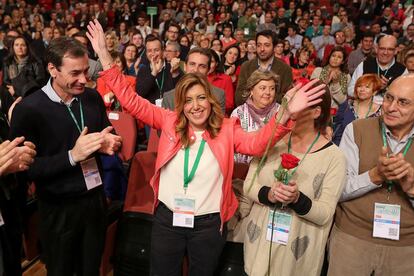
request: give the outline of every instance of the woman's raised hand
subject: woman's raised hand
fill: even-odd
[[[313,85],[319,81],[319,79],[315,79],[304,85],[300,84],[296,85],[286,93],[285,97],[287,98],[288,104],[287,109],[290,114],[299,112],[318,103],[322,101],[319,97],[325,93],[325,89],[326,85],[322,84],[312,88]]]
[[[113,62],[112,58],[106,47],[105,36],[103,29],[100,23],[96,19],[94,20],[89,22],[88,27],[87,25],[88,31],[86,34],[91,43],[94,50],[98,56],[100,60],[104,70],[106,70],[110,68]]]

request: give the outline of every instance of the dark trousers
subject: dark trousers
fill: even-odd
[[[173,214],[165,205],[161,203],[156,210],[153,223],[151,246],[151,275],[156,276],[175,276],[182,275],[182,268],[183,258],[187,252],[189,263],[189,276],[209,276],[213,274],[218,264],[219,258],[226,241],[225,232],[221,233],[220,228],[221,222],[219,213],[196,217],[194,223],[194,228],[172,227],[173,218]]]
[[[99,275],[99,269],[105,240],[106,226],[106,203],[102,189],[96,191],[92,191],[88,194],[74,199],[70,199],[52,203],[39,200],[40,230],[40,237],[48,276],[72,276],[76,273],[77,276],[90,276]]]
[[[0,275],[13,276],[17,276],[22,274],[21,267],[22,232],[22,223],[17,201],[13,199],[7,201],[2,199],[1,205],[0,209],[5,223],[4,225],[0,227],[0,245],[1,251],[0,258]]]

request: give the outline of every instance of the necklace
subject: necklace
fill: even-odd
[[[369,114],[371,111],[373,104],[373,99],[371,98],[369,105],[368,111],[366,113],[364,117],[364,118],[368,118]],[[355,111],[357,119],[359,119],[359,103],[357,102],[355,102]]]

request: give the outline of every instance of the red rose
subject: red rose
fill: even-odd
[[[281,159],[282,157],[281,164],[283,168],[288,170],[297,167],[300,160],[295,156],[291,154],[287,153],[283,153],[285,154],[281,154]]]
[[[337,108],[330,108],[330,115],[335,116],[337,113]]]

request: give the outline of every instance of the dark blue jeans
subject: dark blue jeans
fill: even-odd
[[[221,222],[219,213],[210,214],[196,217],[194,223],[194,228],[172,227],[173,218],[173,214],[164,204],[160,203],[155,213],[152,231],[151,250],[151,275],[156,276],[177,276],[182,275],[182,270],[183,258],[187,253],[189,264],[189,276],[211,276],[217,267],[220,256],[226,241],[226,231],[220,232],[220,228]]]

